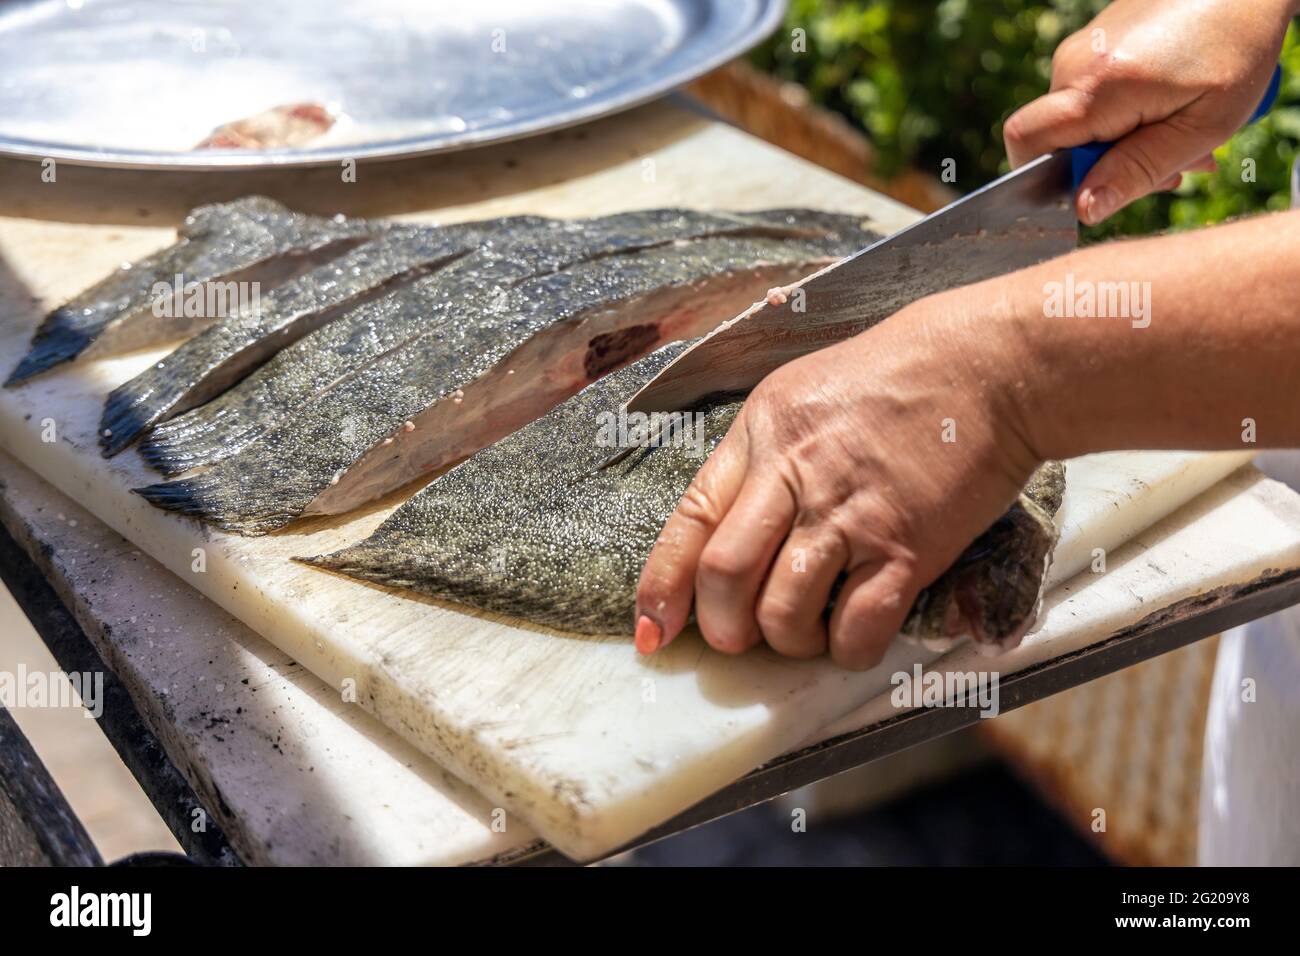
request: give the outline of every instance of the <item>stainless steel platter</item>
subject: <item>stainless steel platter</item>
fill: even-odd
[[[740,54],[777,28],[786,0],[191,0],[0,0],[0,155],[122,167],[224,169],[318,165],[425,154],[508,139],[574,124],[633,106],[669,91]],[[214,128],[295,102],[318,105],[336,119],[329,131],[301,146],[275,149],[194,149]]]

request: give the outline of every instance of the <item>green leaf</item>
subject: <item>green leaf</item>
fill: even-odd
[[[1006,167],[1000,129],[1007,115],[1047,90],[1052,52],[1061,39],[1082,28],[1106,5],[1106,0],[791,0],[784,29],[752,54],[754,64],[806,86],[815,101],[842,114],[869,135],[876,152],[876,174],[888,176],[910,169],[936,170],[945,158],[956,158],[959,190],[971,190],[998,176]],[[1083,231],[1085,240],[1195,226],[1262,209],[1286,208],[1289,203],[1289,169],[1300,148],[1300,46],[1294,29],[1288,32],[1281,58],[1285,77],[1277,106],[1266,120],[1244,130],[1218,151],[1219,172],[1189,176],[1176,192],[1138,201],[1101,227]],[[790,31],[798,26],[806,31],[808,52],[795,54],[790,47]],[[1252,163],[1254,183],[1244,174]]]

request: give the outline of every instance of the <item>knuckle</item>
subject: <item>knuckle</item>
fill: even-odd
[[[838,510],[827,523],[826,529],[835,543],[854,564],[882,558],[891,558],[901,553],[907,553],[908,545],[916,536],[915,519],[908,514],[885,506],[875,501],[865,501],[859,496],[850,507]]]
[[[759,382],[750,392],[740,413],[744,418],[745,423],[750,426],[764,423],[774,411],[779,415],[781,407],[788,402],[781,397],[789,390],[785,383],[788,376],[784,369],[777,369]]]
[[[745,579],[748,575],[751,563],[750,558],[727,547],[722,547],[711,544],[706,547],[700,557],[698,574],[701,580],[731,584]]]
[[[833,499],[828,499],[811,492],[807,495],[811,499],[801,502],[796,519],[796,524],[799,528],[807,530],[824,528],[836,510],[837,504]]]
[[[1026,117],[1023,110],[1018,110],[1005,121],[1003,128],[1003,134],[1005,142],[1018,146],[1026,143],[1031,133],[1029,126],[1029,121]]]
[[[797,522],[799,526],[813,532],[819,545],[832,545],[842,538],[841,530],[852,520],[848,516],[856,510],[865,490],[862,475],[850,469],[831,470],[817,467],[814,462],[796,469],[796,484],[802,491]]]
[[[1118,155],[1117,160],[1122,175],[1135,186],[1146,191],[1154,190],[1168,175],[1160,169],[1156,161],[1141,144],[1131,143]]]
[[[924,585],[918,556],[915,552],[908,550],[902,550],[892,556],[892,571],[890,578],[898,586],[900,594],[915,596]]]
[[[1146,78],[1148,67],[1140,60],[1133,57],[1117,55],[1114,50],[1092,52],[1089,64],[1090,81],[1098,87],[1116,83],[1125,83]]]
[[[757,610],[757,623],[765,638],[780,638],[798,634],[802,629],[803,623],[798,605],[787,598],[764,595],[760,600]]]
[[[811,556],[818,560],[828,560],[838,563],[841,567],[860,546],[869,543],[869,533],[864,529],[855,529],[852,522],[847,519],[843,508],[831,516],[821,530],[820,534],[810,552]]]
[[[1090,30],[1082,29],[1071,34],[1058,44],[1051,57],[1051,75],[1053,88],[1065,86],[1086,78],[1094,68],[1093,36]]]
[[[1060,118],[1063,122],[1075,125],[1085,124],[1091,116],[1091,96],[1086,91],[1075,88],[1069,91],[1060,101]]]
[[[1069,34],[1057,45],[1053,57],[1053,63],[1082,47],[1086,47],[1090,34],[1086,28],[1074,30]]]
[[[720,519],[717,507],[707,490],[697,481],[690,485],[679,501],[677,508],[677,515],[687,522],[708,528],[714,527]]]
[[[1059,42],[1053,51],[1050,58],[1051,75],[1054,82],[1062,79],[1071,66],[1072,56],[1075,48],[1079,42],[1080,33],[1076,32],[1069,35]]]

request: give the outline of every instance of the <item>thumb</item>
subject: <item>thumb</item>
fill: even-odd
[[[1183,170],[1196,167],[1218,143],[1210,141],[1215,137],[1189,137],[1186,130],[1177,129],[1168,120],[1140,127],[1117,142],[1096,164],[1083,181],[1076,200],[1078,218],[1087,225],[1094,225],[1104,220],[1131,202],[1157,191]]]

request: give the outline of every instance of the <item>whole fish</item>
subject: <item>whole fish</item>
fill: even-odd
[[[177,243],[133,264],[125,264],[110,276],[48,314],[34,334],[30,350],[4,383],[11,386],[83,354],[105,354],[156,344],[191,333],[215,317],[186,308],[186,301],[204,301],[210,291],[225,293],[227,283],[254,283],[269,289],[363,242],[377,227],[365,222],[305,216],[263,197],[252,196],[227,203],[198,207],[182,223]]]
[[[824,235],[850,220],[818,213],[779,210],[741,214],[711,213],[665,209],[623,213],[587,220],[528,225],[520,220],[496,230],[481,249],[445,270],[354,311],[288,347],[239,384],[212,401],[159,426],[141,442],[140,453],[150,465],[171,477],[233,456],[271,428],[396,347],[450,321],[461,322],[520,283],[588,261],[708,235],[747,235],[798,238]]]
[[[100,441],[106,457],[117,454],[151,426],[217,396],[285,346],[396,286],[432,273],[474,250],[488,231],[511,225],[510,219],[491,222],[437,227],[408,226],[394,227],[334,260],[320,266],[273,291],[250,310],[225,316],[134,378],[116,388],[106,400],[100,428]]]
[[[479,453],[423,488],[362,542],[334,553],[298,560],[390,587],[407,588],[438,598],[574,632],[592,634],[631,634],[638,577],[658,534],[701,465],[723,437],[743,403],[725,395],[699,409],[668,420],[670,427],[632,429],[637,435],[659,434],[660,440],[603,469],[616,435],[611,429],[622,403],[687,346],[676,342],[593,384],[542,418]],[[970,636],[985,645],[1007,646],[1021,639],[1037,612],[1043,578],[1058,534],[1053,519],[1064,491],[1064,467],[1054,462],[1041,467],[1010,511],[966,550],[953,567],[920,594],[908,616],[902,633],[926,641]]]
[[[435,325],[269,430],[239,455],[193,477],[138,490],[153,503],[247,534],[265,533],[303,515],[342,513],[468,455],[542,414],[597,377],[667,341],[698,335],[744,308],[769,287],[786,283],[863,245],[868,239],[855,220],[840,219],[841,231],[817,239],[708,237],[591,261],[527,281],[504,295],[462,306],[454,320]]]

